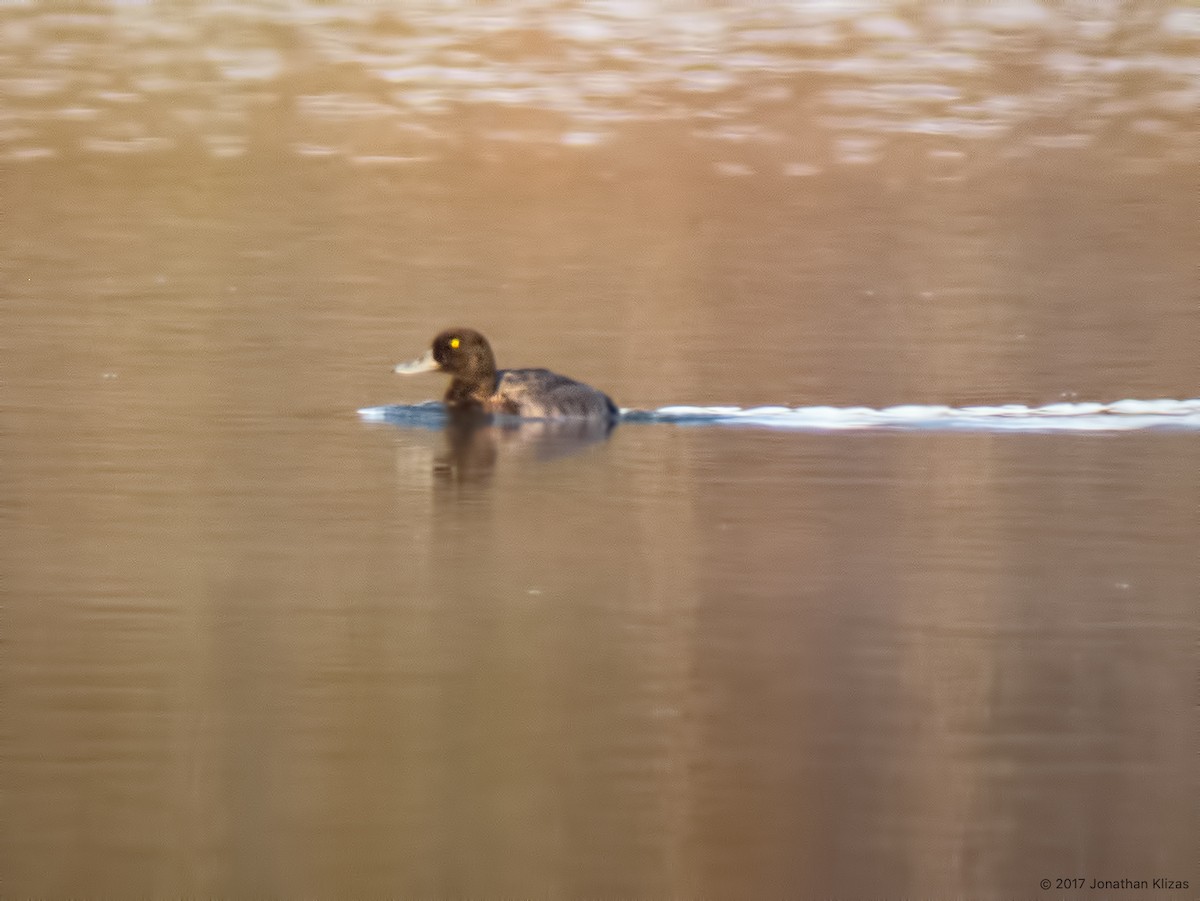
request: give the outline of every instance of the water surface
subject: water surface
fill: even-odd
[[[1200,480],[1196,469],[1200,328],[1195,275],[1199,19],[1191,7],[756,4],[750,12],[628,3],[409,4],[402,15],[368,5],[11,7],[0,11],[0,555],[4,642],[6,824],[0,842],[6,896],[425,897],[1026,897],[1046,878],[1190,880],[1190,891],[1129,890],[1126,897],[1185,897],[1197,886],[1195,696]],[[533,424],[458,433],[435,422],[365,422],[358,409],[435,400],[441,380],[398,380],[390,371],[452,323],[483,330],[504,366],[544,365],[601,387],[635,415],[602,441]]]

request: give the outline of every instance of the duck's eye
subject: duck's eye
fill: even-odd
[[[453,349],[458,349],[461,343],[460,339],[456,337],[450,339],[449,346]]]

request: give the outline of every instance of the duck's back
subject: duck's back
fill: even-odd
[[[497,383],[492,402],[496,411],[528,418],[587,418],[611,420],[617,417],[619,409],[607,395],[593,387],[541,368],[502,370],[497,373]]]

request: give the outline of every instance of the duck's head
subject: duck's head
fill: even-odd
[[[449,374],[458,379],[472,381],[494,377],[496,370],[494,356],[489,344],[482,334],[474,330],[465,328],[447,329],[435,337],[429,350],[419,358],[396,366],[394,372],[407,375],[437,371]]]

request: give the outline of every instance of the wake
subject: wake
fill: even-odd
[[[653,410],[621,409],[621,423],[658,423],[699,426],[736,426],[818,432],[861,430],[1015,432],[1123,432],[1141,430],[1200,430],[1200,398],[1187,400],[1160,399],[1154,400],[1125,399],[1110,403],[1090,402],[1060,403],[1032,407],[1019,404],[988,406],[899,405],[883,408],[815,406],[794,407],[778,406],[743,407],[735,406],[666,406]],[[440,428],[447,420],[441,403],[431,402],[417,405],[390,405],[366,408],[357,411],[364,420],[413,427]]]

